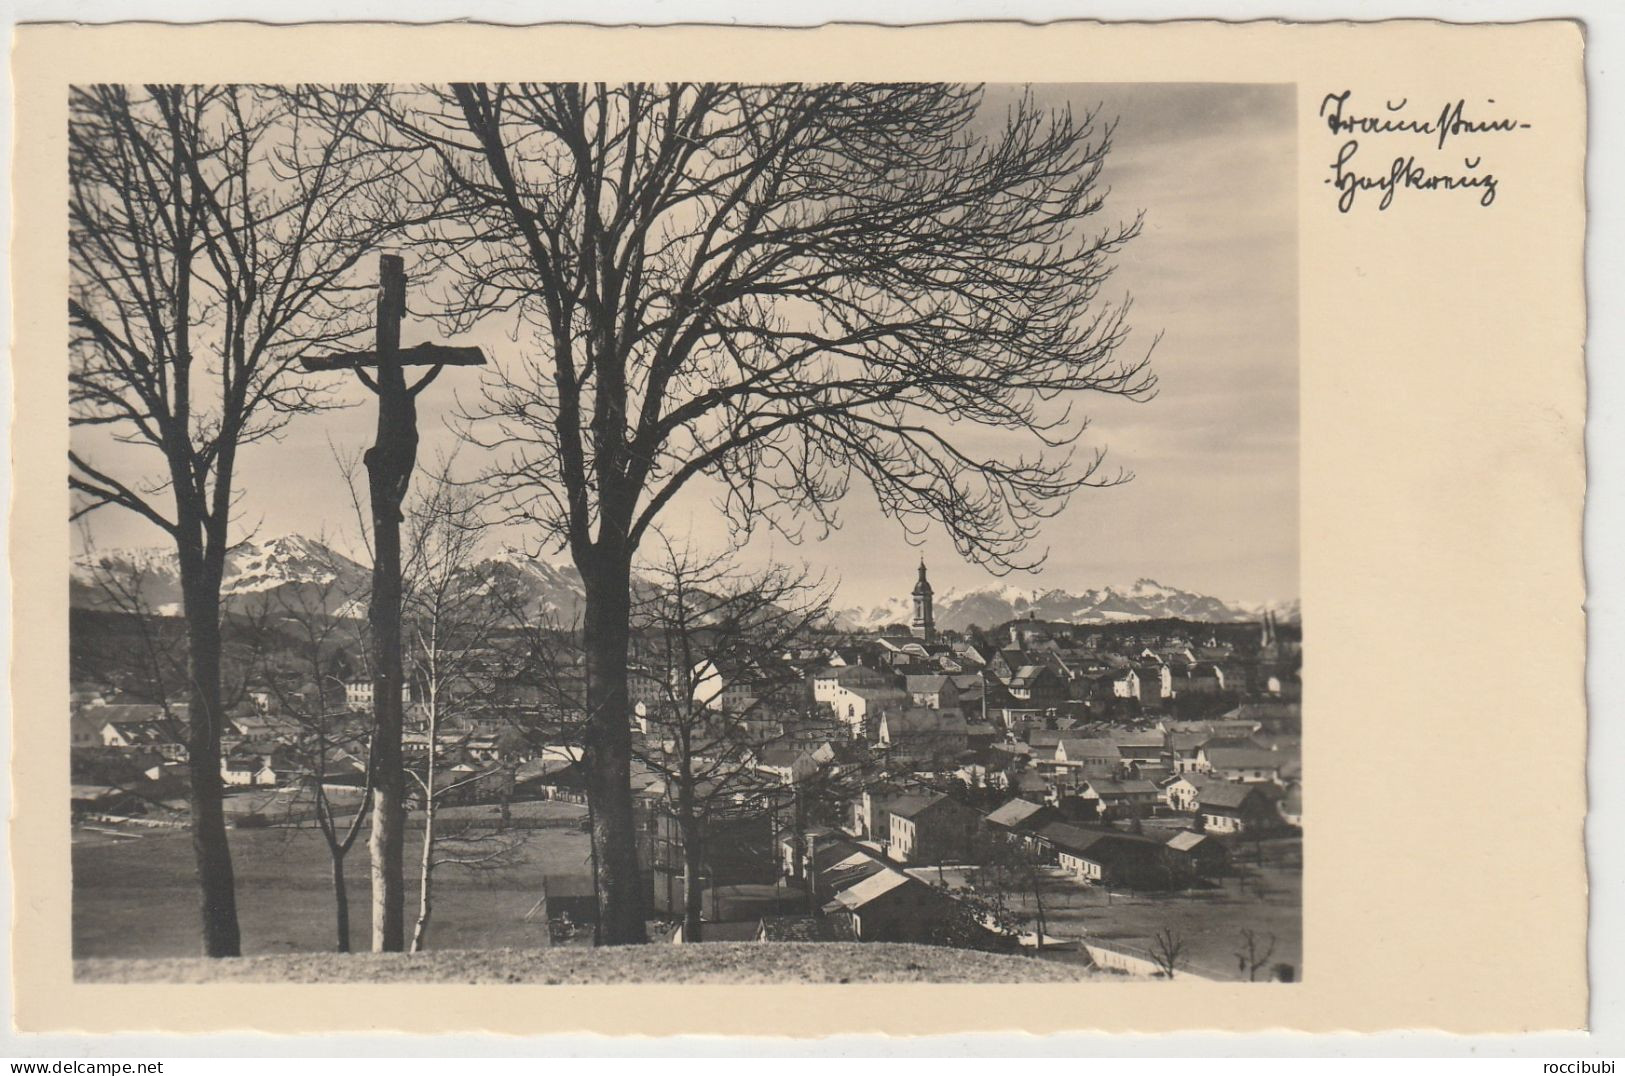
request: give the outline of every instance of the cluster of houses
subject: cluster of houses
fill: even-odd
[[[113,691],[77,684],[73,693],[70,721],[74,809],[91,813],[151,813],[157,809],[184,811],[189,770],[187,702],[131,702]],[[279,789],[314,781],[359,789],[365,779],[366,740],[371,720],[370,704],[334,705],[317,720],[303,720],[283,711],[274,693],[252,688],[228,714],[221,738],[220,777],[227,791]],[[454,783],[462,787],[499,769],[499,760],[531,760],[537,755],[505,720],[491,717],[450,722],[436,737],[437,785]],[[409,763],[429,754],[428,737],[420,724],[403,735],[403,752]],[[511,792],[515,766],[500,775]],[[363,697],[348,684],[347,700]]]
[[[752,689],[763,681],[744,676],[731,680],[714,664],[705,668],[706,704],[721,714],[751,714],[764,737],[758,766],[784,776],[820,768],[816,753],[832,751],[831,738],[862,746],[889,776],[904,772],[929,785],[952,780],[974,789],[1027,796],[1067,810],[1070,817],[1104,822],[1139,821],[1161,812],[1188,816],[1222,834],[1301,824],[1301,689],[1298,646],[1286,640],[1273,616],[1265,616],[1257,643],[1243,652],[1231,630],[1222,641],[1213,628],[1197,643],[1194,625],[1112,631],[1018,621],[1003,628],[1007,645],[995,650],[980,638],[935,630],[931,590],[923,564],[913,593],[915,614],[912,626],[781,656],[800,677],[774,676],[771,698]],[[659,721],[643,719],[642,735],[659,738]]]
[[[1220,836],[1188,828],[1163,828],[1134,833],[1108,826],[1073,823],[1054,805],[1014,796],[991,811],[982,811],[939,791],[864,791],[852,801],[849,823],[842,828],[785,829],[777,837],[780,879],[813,909],[787,915],[778,907],[770,914],[742,914],[705,921],[700,939],[686,938],[680,925],[669,936],[674,942],[713,941],[845,940],[942,943],[951,936],[962,945],[967,922],[978,947],[1014,946],[1018,941],[964,907],[962,891],[935,884],[933,866],[976,867],[993,843],[1022,852],[1035,867],[1052,866],[1081,884],[1146,890],[1182,887],[1226,872],[1230,853]],[[961,925],[957,937],[947,929],[954,921]]]
[[[1155,889],[1179,888],[1226,870],[1235,839],[1293,831],[1302,825],[1301,712],[1298,649],[1267,616],[1254,646],[1238,646],[1233,629],[1192,640],[1196,626],[1086,630],[1022,621],[1004,627],[1004,647],[934,629],[929,583],[922,568],[915,590],[915,619],[907,631],[884,632],[782,657],[799,668],[800,680],[776,675],[770,698],[716,664],[704,669],[708,704],[721,715],[749,712],[760,729],[778,718],[777,735],[755,751],[755,773],[793,789],[847,788],[835,821],[810,828],[781,828],[788,798],[766,819],[735,818],[726,843],[743,848],[774,826],[779,877],[811,890],[828,935],[916,940],[954,909],[920,874],[932,865],[974,865],[991,835],[1018,845],[1034,859],[1089,884]],[[722,936],[770,933],[767,918],[718,924]],[[674,871],[656,879],[657,909],[674,909]],[[643,805],[655,817],[663,811],[659,781]],[[658,719],[639,725],[645,740],[659,740]],[[707,870],[707,884],[728,885],[727,869]],[[676,862],[675,845],[668,840],[665,863]]]
[[[991,787],[1005,801],[989,812],[971,804],[979,789],[961,780],[941,787],[970,792],[957,797],[947,791],[922,791],[919,784],[891,779],[864,789],[849,802],[845,830],[901,864],[974,863],[977,836],[986,831],[1020,838],[1027,849],[1089,881],[1155,888],[1211,872],[1226,844],[1221,838],[1284,833],[1301,827],[1301,784],[1294,747],[1213,747],[1222,760],[1231,749],[1261,756],[1243,775],[1213,769],[1204,741],[1188,769],[1154,778],[1128,775],[1172,768],[1167,758],[1153,762],[1143,735],[1126,731],[1085,740],[1057,737],[1052,752],[1047,750],[1048,735],[1034,735],[1034,743],[1002,744],[1000,749],[1025,748],[1033,760],[1018,776]],[[1230,743],[1238,723],[1232,720],[1201,728],[1163,729],[1157,737],[1171,752],[1178,737]]]
[[[182,701],[159,704],[122,701],[83,686],[75,691],[76,701],[70,719],[71,745],[79,759],[89,768],[99,762],[103,770],[129,770],[119,761],[150,760],[155,782],[182,784],[188,768],[187,734],[189,723],[188,705]],[[228,788],[273,787],[285,783],[303,770],[292,748],[305,734],[298,722],[270,711],[251,699],[229,717],[222,739],[221,779]]]
[[[1022,849],[1034,865],[1047,866],[1085,885],[1151,890],[1185,889],[1227,872],[1235,840],[1293,833],[1302,824],[1298,702],[1270,698],[1241,704],[1203,722],[1162,718],[1134,725],[1097,723],[1062,730],[1023,726],[1000,729],[991,740],[949,755],[893,757],[883,740],[829,738],[827,724],[812,723],[804,739],[789,736],[760,751],[751,773],[784,793],[764,798],[755,784],[755,811],[724,812],[709,833],[704,882],[711,889],[775,882],[811,894],[815,921],[740,913],[705,924],[707,940],[772,940],[774,921],[800,923],[797,936],[918,941],[941,936],[943,924],[957,915],[953,895],[932,884],[933,867],[977,867],[994,839]],[[682,902],[680,829],[672,821],[669,788],[651,776],[641,783],[638,802],[659,838],[652,856],[655,914],[678,917]],[[818,797],[833,788],[840,797],[833,822],[804,825]],[[752,854],[773,833],[777,876]]]
[[[1242,653],[1230,632],[1198,631],[1192,626],[1119,631],[1024,621],[1009,623],[996,634],[939,632],[934,623],[931,588],[922,563],[913,596],[915,612],[913,624],[783,656],[798,668],[801,688],[766,701],[756,697],[746,676],[732,682],[722,670],[709,669],[704,680],[711,706],[738,711],[764,705],[811,704],[845,727],[849,736],[889,746],[970,747],[1008,733],[1023,738],[1029,729],[1064,729],[1108,718],[1133,719],[1146,714],[1203,714],[1232,700],[1263,699],[1292,703],[1301,699],[1298,644],[1284,638],[1273,615],[1265,615],[1258,644]]]

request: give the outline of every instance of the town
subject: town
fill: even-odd
[[[650,937],[674,942],[901,941],[1013,952],[1089,966],[1101,974],[1288,981],[1301,973],[1301,628],[1268,612],[1246,624],[1160,619],[1078,625],[1028,618],[964,630],[938,629],[927,565],[920,561],[910,596],[911,622],[868,631],[844,631],[788,608],[788,589],[748,591],[756,616],[674,618],[668,603],[638,631],[626,683],[636,731],[630,768]],[[495,617],[484,631],[441,649],[438,675],[411,675],[406,691],[409,840],[422,843],[415,941],[472,947],[591,944],[597,911],[581,735],[581,662],[566,631],[539,632]],[[239,858],[264,839],[279,887],[297,848],[338,869],[363,820],[374,687],[343,616],[282,610],[278,645],[254,635],[254,653],[280,655],[246,671],[221,742],[225,809]],[[151,663],[109,661],[107,652],[162,649],[161,619],[147,614],[134,635],[77,654],[71,711],[76,877],[76,955],[169,955],[163,935],[140,930],[151,906],[122,899],[133,869],[168,845],[177,859],[159,872],[183,892],[188,788],[184,693],[155,698]],[[311,933],[282,944],[332,947],[315,929],[321,879],[285,896],[309,905],[283,917]],[[713,612],[740,609],[741,596],[705,593]],[[347,898],[341,891],[339,940],[348,945]]]

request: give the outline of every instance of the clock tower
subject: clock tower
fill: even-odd
[[[910,633],[928,643],[934,641],[933,590],[927,578],[926,566],[922,557],[918,571],[918,579],[912,591],[913,615]]]

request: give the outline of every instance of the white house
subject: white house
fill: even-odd
[[[705,659],[696,664],[691,675],[691,695],[693,702],[710,710],[739,714],[750,710],[757,703],[759,686],[764,678],[745,671],[729,674],[711,659]]]
[[[88,747],[103,746],[103,730],[105,723],[82,711],[75,711],[70,719],[70,743],[72,747]]]
[[[835,704],[843,688],[895,688],[899,685],[894,675],[860,665],[848,663],[824,668],[812,674],[813,699],[816,703]]]
[[[99,721],[104,713],[122,712],[101,724],[99,736],[102,745],[108,747],[151,749],[170,760],[184,757],[187,751],[184,739],[186,728],[183,715],[177,713],[173,719],[163,716],[162,708],[155,706],[109,706],[97,708],[95,716]]]
[[[1119,747],[1111,740],[1061,736],[1057,741],[1053,757],[1056,764],[1101,775],[1110,775],[1116,772],[1122,757]]]
[[[1199,774],[1187,772],[1182,774],[1162,787],[1162,794],[1164,801],[1169,808],[1184,813],[1191,813],[1196,810],[1203,784],[1212,779]]]
[[[1282,753],[1261,748],[1239,747],[1210,747],[1204,746],[1197,755],[1198,768],[1227,780],[1250,783],[1263,782],[1279,782],[1280,772],[1284,759]]]
[[[848,687],[843,685],[836,693],[832,706],[835,717],[847,727],[854,738],[861,736],[886,711],[900,711],[909,707],[909,695],[901,689],[889,687]]]
[[[959,693],[953,678],[942,674],[924,674],[922,675],[909,675],[906,679],[906,688],[914,705],[935,710],[954,709],[959,707]]]
[[[1128,667],[1109,672],[1095,679],[1097,693],[1117,698],[1132,699],[1140,699],[1141,683],[1139,674],[1132,667]]]
[[[370,709],[374,704],[374,684],[371,677],[351,679],[345,682],[346,705],[354,709]],[[410,704],[410,685],[403,683],[401,691],[402,704]]]
[[[281,778],[286,776],[282,763],[272,754],[237,753],[222,758],[221,767],[222,781],[229,786],[252,787],[275,787]]]

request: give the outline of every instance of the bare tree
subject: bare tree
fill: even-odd
[[[974,886],[1008,903],[1008,896],[1019,895],[1025,910],[1030,896],[1034,911],[1031,918],[1035,932],[1034,955],[1042,952],[1048,924],[1043,898],[1043,885],[1045,874],[1042,863],[1034,847],[1024,838],[992,832],[983,827],[978,832],[971,854],[977,865],[974,875]]]
[[[418,690],[424,740],[421,765],[405,767],[423,803],[423,827],[418,875],[419,907],[410,942],[411,952],[423,950],[434,909],[433,881],[438,868],[453,864],[469,868],[491,867],[508,859],[518,842],[512,834],[487,832],[467,826],[444,832],[438,825],[441,806],[471,788],[501,776],[502,767],[488,763],[459,771],[449,764],[450,757],[463,752],[472,740],[472,719],[489,710],[493,695],[492,674],[507,663],[499,648],[511,601],[496,593],[501,578],[480,570],[476,563],[483,532],[473,494],[452,481],[448,462],[409,505],[403,578],[403,609],[408,630],[410,678]]]
[[[231,956],[241,952],[234,879],[223,814],[219,740],[222,729],[220,599],[241,448],[276,436],[292,415],[317,407],[321,398],[290,373],[302,351],[344,340],[360,327],[349,302],[348,271],[381,233],[369,220],[368,181],[383,173],[372,157],[350,153],[344,139],[299,124],[283,91],[235,86],[95,86],[71,89],[69,126],[70,398],[76,434],[69,456],[75,518],[109,504],[133,512],[169,535],[179,555],[188,641],[190,805],[206,955]]]
[[[249,610],[262,682],[292,732],[284,746],[301,768],[293,777],[306,785],[330,860],[336,924],[336,949],[343,954],[352,951],[346,861],[367,819],[373,773],[368,722],[345,707],[343,675],[349,670],[348,654],[362,649],[349,616],[362,600],[365,582],[350,577],[339,557],[318,540],[309,551],[316,556],[320,578],[291,587],[276,588]],[[353,778],[359,771],[363,780],[351,805],[335,804],[330,786],[337,777]]]
[[[176,712],[173,702],[179,686],[185,683],[185,662],[183,656],[177,655],[162,621],[147,598],[149,573],[143,566],[126,564],[101,556],[87,533],[83,539],[86,549],[80,560],[86,570],[90,609],[111,619],[110,629],[134,635],[133,645],[108,645],[105,639],[85,641],[95,647],[95,658],[99,668],[116,676],[120,692],[162,707],[163,716],[178,743],[186,741],[185,715]]]
[[[1169,927],[1165,927],[1158,930],[1154,936],[1150,953],[1153,963],[1166,978],[1173,979],[1180,968],[1184,967],[1188,959],[1188,944],[1182,932]]]
[[[451,322],[464,325],[502,311],[532,333],[532,351],[492,372],[467,433],[493,454],[489,477],[509,520],[530,525],[539,545],[568,548],[585,585],[587,756],[607,943],[644,941],[629,780],[631,752],[627,687],[631,567],[641,542],[675,498],[701,474],[718,483],[718,506],[741,536],[763,522],[798,538],[807,521],[837,526],[836,505],[857,476],[912,531],[937,521],[962,553],[998,571],[1036,566],[1027,552],[1040,524],[1081,488],[1126,479],[1104,471],[1101,453],[1073,453],[1086,422],[1072,397],[1086,392],[1145,399],[1155,384],[1144,358],[1119,361],[1128,305],[1104,301],[1112,257],[1139,227],[1098,223],[1111,128],[1021,98],[997,115],[977,88],[942,85],[453,85],[398,97],[393,118],[398,142],[418,148],[438,182],[428,199],[441,218],[426,235],[454,273]],[[969,430],[999,431],[996,448]]]
[[[830,594],[804,571],[779,565],[753,574],[732,567],[726,554],[708,556],[673,545],[662,536],[659,551],[642,574],[631,617],[636,632],[646,647],[638,674],[650,680],[656,696],[646,708],[648,733],[636,757],[665,780],[668,806],[683,845],[684,940],[697,941],[702,937],[702,884],[710,824],[722,814],[768,814],[767,802],[783,796],[783,781],[763,773],[759,765],[764,749],[816,733],[802,703],[803,681],[799,670],[782,659],[786,650],[803,643],[826,615]]]
[[[1004,894],[978,890],[970,886],[951,887],[939,883],[937,887],[947,899],[946,914],[933,922],[928,936],[931,943],[957,948],[1005,952],[1017,945],[1020,932],[1028,920],[1026,916],[1012,910]]]
[[[1248,981],[1256,981],[1256,973],[1269,963],[1275,950],[1277,940],[1274,933],[1270,933],[1261,938],[1258,932],[1250,928],[1242,928],[1239,933],[1238,947],[1236,954],[1238,961],[1238,969],[1247,976]]]

